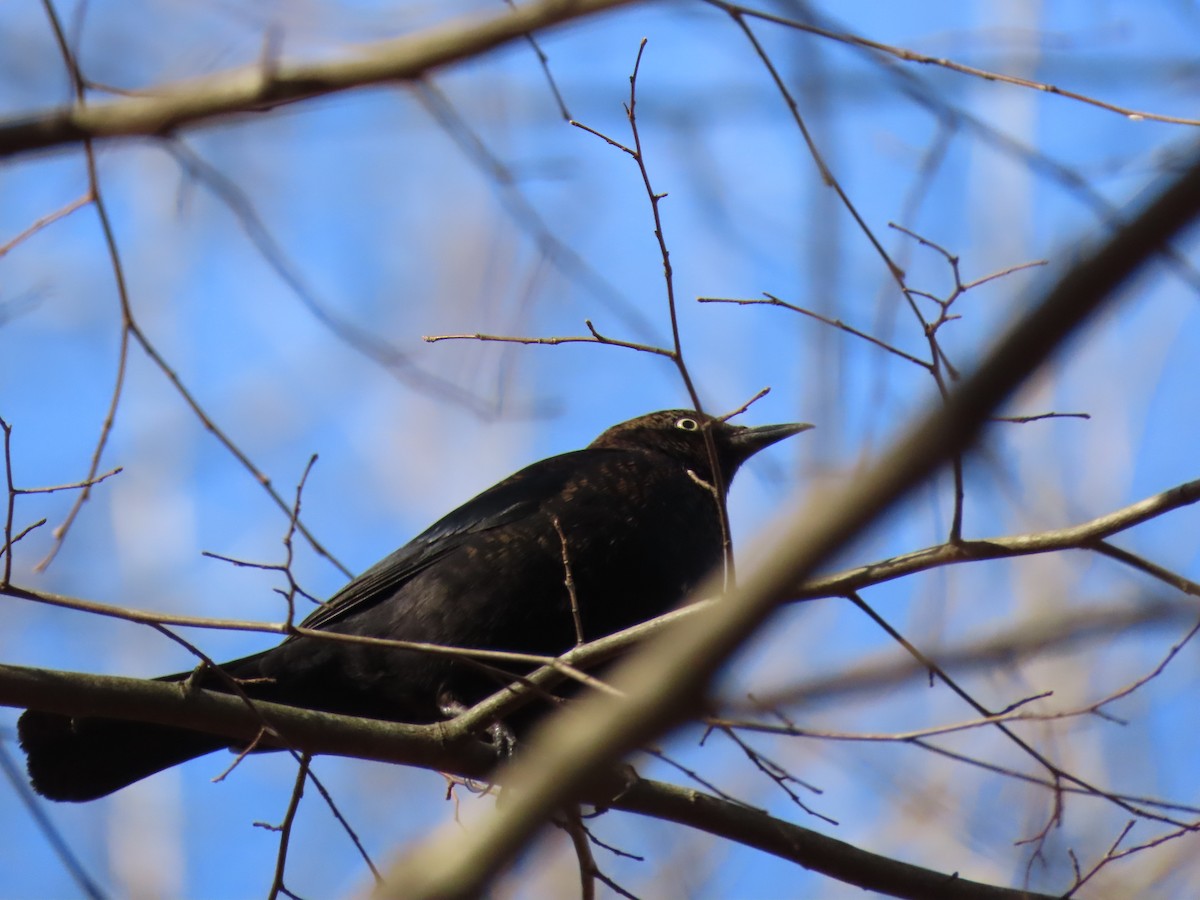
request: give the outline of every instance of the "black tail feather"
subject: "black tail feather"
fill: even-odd
[[[98,718],[76,717],[30,710],[19,717],[18,728],[20,743],[27,755],[29,776],[36,791],[49,799],[80,802],[99,798],[164,769],[227,746],[230,739],[200,732],[149,723]]]
[[[39,794],[53,800],[82,802],[102,797],[155,773],[230,745],[229,738],[171,726],[99,717],[76,716],[27,709],[17,722],[20,745],[27,755],[27,768],[33,787]],[[266,654],[260,653],[221,665],[227,678],[250,679],[259,677],[259,663]],[[209,671],[201,674],[198,686],[219,691],[228,691],[228,681]],[[189,678],[193,673],[176,673],[155,680],[179,682]],[[271,695],[271,686],[250,687],[247,693]]]

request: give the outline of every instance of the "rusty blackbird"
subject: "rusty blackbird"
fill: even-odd
[[[728,486],[739,466],[757,451],[812,426],[797,423],[744,428],[694,411],[672,410],[648,414],[609,428],[586,448],[536,462],[481,493],[350,582],[303,621],[308,629],[468,648],[505,650],[551,656],[570,650],[580,635],[588,641],[650,619],[678,605],[722,559],[722,528],[712,484]],[[490,695],[503,684],[496,672],[455,659],[408,650],[293,636],[272,649],[220,666],[252,698],[332,712],[414,723],[435,722]],[[53,800],[84,801],[99,798],[156,772],[229,745],[229,739],[179,727],[29,710],[20,718],[19,733],[33,787]],[[229,691],[227,680],[200,672],[202,687]],[[564,585],[569,568],[574,594]],[[189,672],[160,679],[182,681]]]

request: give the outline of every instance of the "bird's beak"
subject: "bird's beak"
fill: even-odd
[[[749,427],[744,427],[731,436],[731,442],[746,459],[773,444],[793,435],[812,429],[814,425],[807,423],[788,423]]]

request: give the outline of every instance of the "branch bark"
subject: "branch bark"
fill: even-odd
[[[445,724],[411,725],[332,714],[261,701],[250,704],[237,696],[201,689],[189,689],[184,682],[160,682],[125,677],[84,674],[0,664],[0,705],[31,708],[68,715],[105,716],[191,728],[248,743],[257,737],[265,724],[281,736],[288,750],[382,760],[453,771],[468,777],[483,777],[494,763],[494,755],[477,741],[467,739],[449,740]],[[265,742],[262,746],[280,746],[279,742]]]
[[[1048,895],[974,882],[960,877],[957,873],[945,874],[865,851],[850,844],[774,818],[761,811],[693,790],[654,781],[637,781],[611,807],[675,822],[751,846],[819,872],[844,883],[891,896],[919,900],[1048,900]]]
[[[0,158],[9,158],[33,151],[104,138],[166,135],[186,126],[193,126],[236,114],[258,112],[349,89],[419,78],[438,68],[475,57],[532,32],[628,4],[634,0],[543,0],[506,8],[494,15],[454,21],[397,39],[362,46],[342,58],[316,63],[293,63],[268,58],[260,64],[224,72],[168,87],[154,88],[154,93],[97,103],[75,105],[0,122]]]
[[[337,755],[419,766],[476,778],[486,778],[495,757],[482,743],[464,738],[448,739],[447,725],[408,725],[318,712],[266,702],[249,704],[237,697],[200,689],[188,690],[179,684],[0,665],[0,705],[30,707],[66,714],[104,715],[193,728],[247,742],[256,739],[265,723],[284,738],[289,748],[303,753]],[[875,854],[771,816],[759,810],[698,791],[656,781],[631,778],[628,769],[610,768],[598,770],[584,787],[579,798],[604,808],[626,811],[671,821],[751,846],[856,886],[913,898],[981,898],[985,900],[1016,900],[1041,896],[970,881]]]

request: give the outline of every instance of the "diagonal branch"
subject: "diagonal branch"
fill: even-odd
[[[839,595],[945,565],[967,562],[1002,559],[1072,549],[1092,549],[1131,565],[1130,556],[1106,543],[1105,539],[1157,517],[1168,511],[1200,502],[1200,479],[1181,484],[1091,520],[1063,528],[1025,534],[940,544],[887,559],[804,581],[793,588],[793,598],[800,599]],[[1185,593],[1200,597],[1200,587],[1178,576],[1168,578],[1150,572]],[[1136,566],[1145,571],[1148,564]]]
[[[380,896],[415,898],[476,896],[509,863],[553,811],[578,791],[591,773],[671,727],[696,708],[714,671],[756,631],[796,584],[950,460],[968,448],[994,411],[1137,271],[1185,229],[1200,212],[1200,158],[1194,152],[1186,169],[1158,192],[1129,223],[1103,241],[1082,250],[1077,259],[997,343],[977,369],[946,397],[944,405],[922,416],[866,474],[833,496],[825,495],[795,511],[790,520],[775,528],[757,564],[747,569],[735,594],[649,643],[614,672],[613,684],[629,693],[623,704],[601,696],[585,698],[538,728],[531,747],[504,770],[503,779],[515,785],[508,802],[467,834],[442,830],[400,857],[393,865]],[[711,583],[702,587],[701,595],[715,592]]]
[[[865,851],[850,844],[775,818],[759,810],[697,791],[659,782],[638,780],[612,802],[610,807],[679,823],[756,848],[791,861],[845,883],[892,896],[928,900],[1047,900],[1047,895],[972,882],[955,874],[943,874]]]
[[[1200,125],[1200,119],[1179,117],[1123,106],[1051,84],[968,65],[943,57],[934,57],[903,47],[890,45],[848,32],[841,32],[766,11],[718,0],[705,0],[710,4],[729,13],[758,19],[797,30],[806,32],[840,43],[867,49],[888,55],[902,61],[938,67],[991,82],[1012,85],[1062,97],[1124,116],[1133,121],[1149,120],[1167,123],[1193,126]]]

